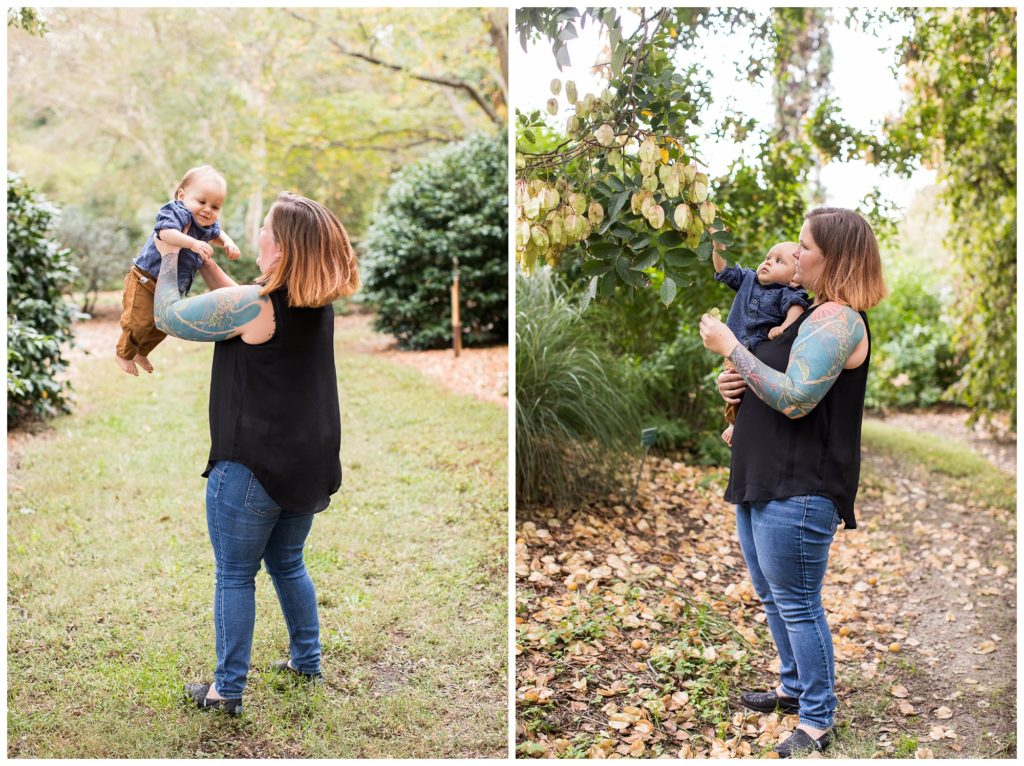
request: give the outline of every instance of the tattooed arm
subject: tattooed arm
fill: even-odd
[[[162,261],[154,298],[154,317],[157,328],[170,335],[192,341],[220,341],[241,335],[246,342],[263,343],[273,335],[273,306],[268,297],[258,295],[260,288],[255,285],[226,287],[186,299],[177,290],[178,252],[162,252]]]
[[[793,419],[806,415],[820,402],[839,376],[848,360],[865,336],[864,324],[859,315],[850,308],[833,303],[825,303],[803,323],[794,342],[786,372],[774,370],[756,358],[752,353],[736,342],[727,327],[723,334],[710,317],[702,318],[701,329],[707,347],[722,354],[731,360],[751,391],[772,408]]]

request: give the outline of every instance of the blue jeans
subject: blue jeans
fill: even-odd
[[[736,506],[738,536],[755,591],[762,602],[770,630],[778,650],[781,666],[781,685],[784,694],[799,699],[799,722],[823,730],[833,725],[836,706],[833,644],[821,599],[821,589],[828,561],[829,548],[840,519],[834,504],[826,497],[810,495],[763,502],[741,503]]]
[[[263,561],[275,587],[290,637],[290,657],[293,667],[305,673],[319,673],[321,653],[316,593],[303,561],[303,547],[313,521],[313,515],[281,518],[281,509],[269,496],[251,471],[242,464],[219,460],[209,474],[206,495],[208,528],[216,562],[214,612],[217,664],[214,676],[217,691],[223,698],[241,698],[249,668],[255,617],[255,578]]]

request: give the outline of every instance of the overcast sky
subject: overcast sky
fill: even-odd
[[[832,96],[838,99],[844,118],[857,128],[868,130],[875,128],[887,114],[899,114],[901,99],[900,85],[890,68],[894,60],[892,51],[903,29],[888,29],[889,35],[875,37],[847,28],[841,22],[830,25],[829,37],[833,50],[833,67],[830,79]],[[554,62],[549,43],[539,43],[524,54],[516,36],[511,54],[514,79],[513,102],[521,110],[543,109],[550,96],[549,83],[554,78],[575,80],[581,97],[588,92],[597,93],[605,87],[606,82],[589,71],[605,41],[598,38],[597,27],[589,24],[581,36],[568,45],[573,66],[560,72]],[[772,124],[774,110],[769,86],[751,84],[737,77],[735,60],[749,53],[750,42],[744,37],[729,38],[725,35],[706,38],[700,47],[700,56],[712,72],[712,91],[715,97],[708,124],[714,124],[729,103],[765,124]],[[897,205],[906,206],[918,189],[934,182],[934,172],[922,170],[909,179],[883,176],[876,168],[858,161],[847,163],[831,163],[823,169],[822,178],[829,204],[853,208],[876,185]],[[722,174],[741,149],[736,144],[703,139],[700,147],[713,175]],[[570,112],[565,111],[548,120],[562,130]],[[837,17],[845,17],[845,11],[838,10]]]

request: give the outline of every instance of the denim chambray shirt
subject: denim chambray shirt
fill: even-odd
[[[726,323],[741,344],[749,349],[768,339],[769,330],[783,323],[789,308],[795,304],[809,308],[808,293],[802,289],[794,289],[786,285],[775,284],[761,285],[754,270],[731,265],[716,274],[715,279],[738,291],[729,313]]]
[[[164,229],[174,229],[181,231],[190,223],[187,235],[207,243],[221,234],[220,222],[216,221],[210,227],[203,227],[197,222],[188,209],[181,201],[173,200],[165,204],[158,212],[154,229],[133,264],[157,277],[160,273],[161,257],[155,245],[155,234]],[[178,291],[183,294],[189,293],[196,271],[202,266],[202,258],[192,250],[181,248],[178,260]]]

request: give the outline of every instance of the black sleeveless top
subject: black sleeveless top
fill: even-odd
[[[211,449],[204,477],[208,476],[216,460],[228,460],[244,464],[282,509],[282,516],[308,515],[324,510],[341,484],[340,443],[340,417],[333,346],[334,322],[332,307],[292,308],[287,305],[287,292],[282,289],[270,293],[275,315],[274,337],[262,344],[252,346],[238,337],[215,343],[209,406]]]
[[[737,415],[733,438],[731,469],[725,499],[734,503],[766,501],[804,495],[822,495],[834,502],[846,529],[856,528],[854,505],[859,483],[861,430],[870,352],[870,336],[866,315],[861,312],[869,342],[867,358],[859,367],[842,372],[821,401],[804,417],[792,419],[771,408],[750,391],[745,393]],[[785,371],[800,326],[818,307],[812,307],[775,340],[761,343],[755,349],[754,356],[775,370]]]

